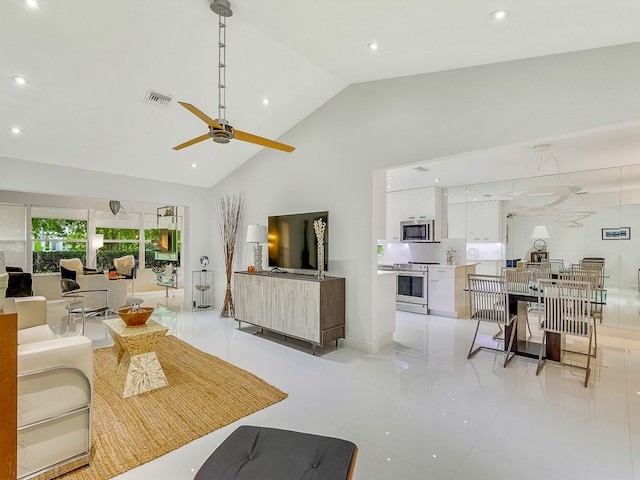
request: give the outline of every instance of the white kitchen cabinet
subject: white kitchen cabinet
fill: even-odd
[[[488,201],[484,202],[475,202],[467,203],[467,242],[473,242],[502,243],[502,209],[500,201]]]
[[[455,268],[439,267],[429,267],[429,276],[428,303],[430,312],[455,312],[455,298],[453,294],[455,287]]]
[[[429,267],[428,280],[429,281],[428,298],[429,314],[456,318],[464,317],[468,312],[465,289],[467,276],[476,272],[475,265],[435,265]]]
[[[386,240],[390,242],[400,242],[400,223],[404,218],[405,220],[408,210],[409,197],[406,191],[399,191],[395,192],[388,192],[386,195]]]
[[[436,220],[435,239],[439,241],[446,232],[446,224],[443,225],[447,217],[446,210],[447,206],[446,202],[442,202],[442,189],[438,187],[431,187],[389,192],[388,191],[386,206],[387,210],[386,219],[386,229],[387,241],[396,242],[400,242],[400,222],[408,220]]]
[[[411,207],[409,211],[408,220],[430,220],[438,218],[441,202],[440,189],[433,187],[410,190],[408,191],[411,199],[410,202]]]
[[[466,203],[462,203],[458,204],[448,204],[448,238],[467,238],[467,229],[466,224],[467,212]]]

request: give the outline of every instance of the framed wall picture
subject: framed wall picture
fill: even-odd
[[[548,252],[546,251],[532,251],[530,254],[530,262],[535,262],[539,263],[544,259],[548,259]]]
[[[618,227],[616,228],[602,228],[602,240],[630,240],[631,236],[630,235],[630,227]]]

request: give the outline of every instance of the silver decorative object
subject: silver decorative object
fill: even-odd
[[[317,239],[317,267],[318,271],[317,276],[319,280],[324,280],[324,239],[326,224],[322,219],[314,220],[314,228]]]
[[[450,248],[446,250],[446,261],[447,265],[451,265],[454,263],[456,250],[452,248]]]

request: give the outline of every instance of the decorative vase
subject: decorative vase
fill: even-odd
[[[324,246],[323,242],[318,244],[317,255],[318,267],[318,271],[317,275],[319,280],[325,279],[324,278]]]
[[[446,261],[447,265],[452,265],[454,261],[454,257],[452,256],[447,256]]]
[[[314,221],[314,229],[316,234],[317,242],[317,276],[319,280],[324,280],[324,238],[326,223],[321,220],[323,219],[319,219]]]

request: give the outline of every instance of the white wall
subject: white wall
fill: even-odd
[[[0,157],[0,190],[68,196],[69,206],[81,206],[85,208],[92,208],[87,205],[88,199],[104,199],[106,210],[108,200],[113,199],[128,202],[154,203],[161,205],[177,205],[185,207],[184,231],[184,255],[183,261],[185,288],[185,303],[190,305],[191,279],[191,270],[200,269],[199,258],[205,254],[211,258],[215,254],[211,248],[210,235],[213,218],[211,192],[207,189],[137,178],[114,174],[108,174],[67,167],[61,167]],[[73,197],[78,197],[76,202]]]
[[[218,232],[213,216],[213,192],[245,192],[247,201],[245,223],[265,223],[269,214],[330,210],[330,274],[347,277],[347,344],[365,350],[375,350],[377,341],[371,319],[375,281],[375,250],[386,212],[373,210],[373,199],[385,194],[374,190],[374,170],[482,149],[639,120],[640,114],[640,43],[587,51],[353,85],[345,89],[280,138],[298,149],[291,154],[265,149],[211,190],[152,181],[113,174],[0,158],[0,189],[181,205],[187,208],[185,223],[185,271],[199,268],[199,256],[210,255],[215,273],[215,297],[218,304],[224,292],[224,270]],[[238,262],[243,268],[251,262],[251,249],[238,246]],[[185,275],[185,287],[189,292],[191,275]],[[174,168],[171,164],[157,168]]]
[[[330,211],[330,274],[347,277],[347,343],[356,348],[375,350],[377,342],[372,324],[376,247],[385,213],[372,210],[373,198],[380,193],[374,192],[374,170],[481,149],[633,121],[640,117],[640,43],[622,46],[353,85],[345,89],[279,139],[298,148],[291,154],[265,149],[217,185],[216,192],[245,192],[247,203],[245,222],[266,224],[267,215],[322,210]],[[247,248],[239,263],[246,266],[251,262],[251,251]],[[219,261],[213,268],[221,270]]]

